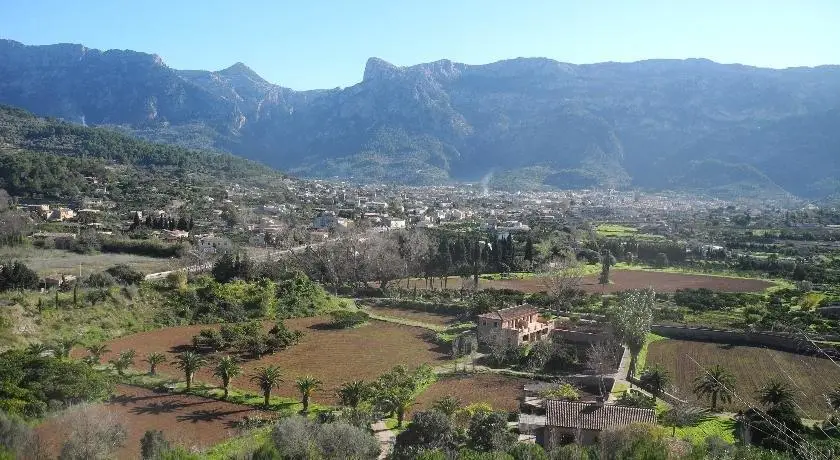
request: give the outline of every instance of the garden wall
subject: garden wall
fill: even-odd
[[[592,344],[608,340],[611,336],[606,333],[591,333],[571,330],[563,329],[556,329],[552,332],[555,336],[560,337],[565,341],[573,343],[577,343]]]
[[[778,350],[806,354],[814,354],[819,350],[802,336],[783,333],[747,332],[719,330],[703,328],[697,328],[674,326],[652,325],[651,332],[668,338],[737,345],[756,346],[762,346]],[[836,354],[837,350],[833,348],[824,349]]]

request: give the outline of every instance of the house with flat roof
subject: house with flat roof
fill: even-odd
[[[554,326],[552,321],[546,320],[540,316],[539,311],[533,306],[526,304],[510,307],[479,315],[478,320],[478,338],[480,342],[485,342],[494,337],[502,337],[509,345],[519,345],[523,343],[546,339],[550,336]]]

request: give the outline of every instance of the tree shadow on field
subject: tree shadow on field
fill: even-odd
[[[156,402],[147,404],[148,405],[134,407],[130,410],[132,413],[140,415],[145,414],[149,414],[156,415],[164,413],[169,413],[181,410],[189,407],[211,403],[214,401],[204,401],[188,402],[180,400],[174,401],[167,401],[160,403]]]
[[[207,354],[202,349],[198,349],[191,344],[180,344],[182,345],[177,345],[170,347],[169,352],[173,354],[179,354],[183,353],[187,351],[192,351],[201,354]]]
[[[140,396],[128,394],[121,394],[110,397],[109,403],[114,404],[119,404],[124,406],[137,403],[141,401],[166,397],[167,395],[156,394],[154,395]]]
[[[318,323],[308,326],[307,325],[307,329],[318,331],[338,331],[346,329],[344,328],[336,327],[330,323],[324,322],[326,323]],[[345,328],[351,330],[353,328]]]
[[[131,407],[130,412],[137,415],[157,415],[174,412],[184,407],[180,404],[175,402],[164,402],[162,403],[154,402],[143,406]]]
[[[218,409],[202,410],[197,410],[185,415],[180,415],[175,418],[179,422],[191,422],[191,423],[219,421],[229,416],[245,412],[251,412],[253,409],[247,408],[248,409],[243,409],[227,411],[223,411]]]

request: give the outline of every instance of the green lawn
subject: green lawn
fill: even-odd
[[[214,446],[203,453],[203,458],[210,460],[227,460],[233,458],[244,458],[263,444],[270,439],[270,435],[272,426],[270,425],[251,430],[239,436],[230,439]]]
[[[636,371],[636,375],[640,375],[645,367],[649,344],[659,341],[664,340],[668,340],[667,338],[653,333],[648,333],[646,339],[645,344],[642,348],[637,359]]]
[[[677,437],[691,441],[693,443],[700,443],[705,441],[709,436],[717,436],[729,443],[735,443],[735,422],[731,417],[725,416],[720,416],[702,422],[696,426],[690,427],[677,428],[675,433]]]

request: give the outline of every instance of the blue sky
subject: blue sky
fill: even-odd
[[[507,58],[541,56],[574,63],[670,58],[703,57],[726,63],[734,62],[776,68],[840,63],[840,0],[520,0],[424,0],[332,0],[286,1],[146,0],[140,1],[0,0],[0,36],[29,44],[80,43],[95,49],[129,49],[159,54],[171,68],[219,70],[241,60],[269,81],[296,89],[328,88],[353,85],[361,79],[366,59],[372,55],[402,66],[446,58],[475,65]]]

